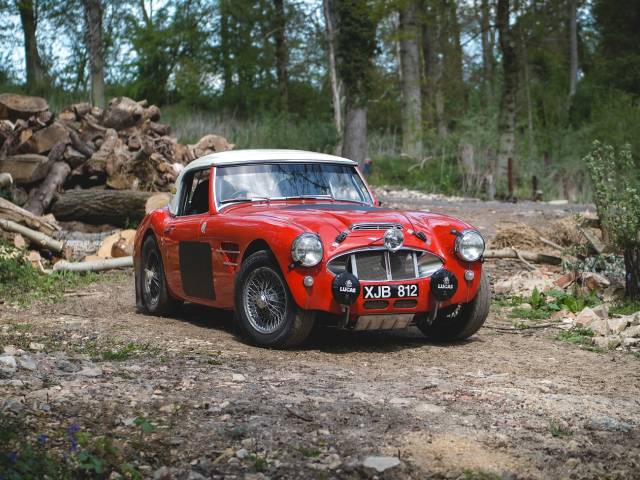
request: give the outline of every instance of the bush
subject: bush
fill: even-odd
[[[595,141],[592,150],[585,158],[593,184],[596,205],[603,229],[608,235],[613,244],[624,251],[626,275],[627,292],[631,297],[640,298],[640,175],[635,167],[630,145],[626,145],[616,153],[614,147]]]

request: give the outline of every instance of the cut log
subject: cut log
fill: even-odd
[[[587,241],[594,251],[599,255],[601,255],[605,249],[605,247],[601,241],[594,235],[588,230],[579,226],[577,229],[583,236]]]
[[[56,144],[61,143],[68,144],[70,141],[69,131],[61,124],[56,122],[45,128],[38,130],[18,147],[18,153],[30,153],[43,154],[49,152]]]
[[[40,181],[46,177],[50,168],[51,163],[46,156],[35,154],[23,154],[21,155],[12,155],[4,158],[0,158],[0,171],[6,172],[11,174],[15,183],[25,184]]]
[[[78,120],[82,119],[85,115],[91,112],[91,108],[92,108],[90,104],[86,102],[80,102],[82,103],[77,103],[70,106],[69,109],[70,110],[74,112],[76,117]]]
[[[72,145],[74,149],[81,153],[87,158],[91,157],[96,151],[91,147],[84,141],[80,137],[75,131],[71,130],[69,133],[70,140]]]
[[[235,144],[230,144],[224,137],[212,134],[203,136],[195,145],[189,145],[195,159],[210,153],[232,150]]]
[[[145,216],[145,205],[148,198],[154,194],[147,192],[123,190],[118,191],[90,189],[88,190],[74,190],[68,191],[56,198],[51,207],[51,211],[58,220],[75,220],[93,224],[110,224],[118,226],[123,226],[131,222],[138,222]]]
[[[147,201],[145,207],[145,211],[147,214],[157,209],[162,208],[168,205],[171,199],[171,194],[164,192],[158,193],[151,196]]]
[[[42,215],[49,206],[54,196],[64,183],[71,170],[70,166],[64,162],[55,162],[45,180],[36,188],[31,191],[25,209],[36,215]]]
[[[143,113],[144,118],[152,121],[156,122],[160,119],[161,113],[159,108],[155,105],[150,106],[144,110],[144,115]]]
[[[7,119],[11,120],[22,119],[26,119],[41,112],[47,111],[49,107],[47,103],[43,98],[31,96],[26,96],[22,95],[5,93],[6,94],[0,94],[0,119]]]
[[[39,217],[34,215],[30,212],[0,197],[0,218],[13,221],[38,231],[47,235],[51,235],[60,230],[60,227],[54,222],[45,217]]]
[[[560,265],[562,262],[562,258],[556,256],[533,252],[513,249],[514,248],[502,248],[504,249],[490,250],[485,250],[483,257],[489,259],[513,259],[530,261],[530,262],[556,265]]]
[[[144,108],[139,104],[133,100],[127,97],[116,97],[110,101],[103,114],[102,123],[105,127],[119,130],[127,128],[137,124],[141,121],[144,113]]]
[[[46,249],[58,253],[64,253],[65,246],[63,242],[56,240],[49,236],[42,233],[19,224],[10,220],[0,219],[0,228],[6,231],[18,233],[24,237],[30,239],[31,243],[36,245],[40,248]]]
[[[61,270],[77,272],[89,272],[102,271],[120,268],[133,267],[133,257],[129,256],[130,257],[125,257],[92,261],[78,262],[70,262],[62,260],[53,265],[53,271],[61,271]]]
[[[171,130],[171,128],[169,125],[155,122],[152,121],[148,123],[148,128],[153,132],[161,136],[165,136],[170,134]]]
[[[9,187],[13,184],[13,180],[11,174],[7,173],[0,173],[0,188]]]

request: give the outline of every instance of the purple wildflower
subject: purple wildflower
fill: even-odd
[[[12,452],[8,455],[9,459],[9,461],[13,464],[15,464],[17,462],[17,458],[18,454],[15,450],[14,452]]]
[[[47,435],[43,434],[42,434],[37,437],[37,440],[40,445],[45,445],[47,442],[49,438]]]

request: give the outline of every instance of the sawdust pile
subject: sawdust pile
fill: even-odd
[[[513,225],[510,225],[499,229],[491,244],[491,248],[505,248],[510,247],[526,249],[534,249],[538,247],[542,244],[539,239],[540,235],[537,231],[528,225],[521,223]]]

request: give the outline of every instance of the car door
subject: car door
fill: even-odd
[[[164,235],[167,268],[166,269],[170,290],[179,296],[193,302],[208,304],[212,304],[216,299],[213,278],[213,268],[212,251],[208,242],[203,240],[202,235],[206,228],[206,224],[210,217],[210,168],[188,173],[183,179],[182,197],[175,217],[165,226]]]

